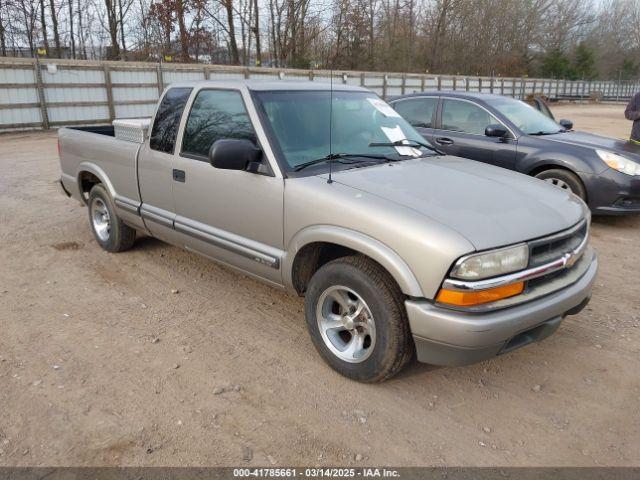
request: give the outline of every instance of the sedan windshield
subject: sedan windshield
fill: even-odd
[[[531,106],[521,101],[509,98],[488,99],[487,103],[497,110],[526,134],[533,135],[541,135],[558,133],[564,129],[561,126]]]
[[[355,164],[360,155],[363,162],[372,162],[390,160],[398,160],[423,156],[433,152],[415,143],[428,144],[402,117],[376,95],[368,92],[335,91],[265,91],[256,94],[280,150],[289,168],[293,170],[306,164],[325,165],[329,154],[349,157],[349,164]],[[405,140],[412,146],[392,146],[388,144]]]

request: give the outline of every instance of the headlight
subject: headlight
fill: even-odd
[[[601,159],[611,168],[628,175],[640,175],[640,164],[623,156],[611,152],[600,150],[596,150],[596,152]]]
[[[527,267],[529,258],[529,250],[527,244],[522,244],[514,246],[466,256],[457,261],[451,273],[452,277],[465,280],[475,280],[487,278],[505,274],[521,270]]]

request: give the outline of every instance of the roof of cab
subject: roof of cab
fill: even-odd
[[[329,82],[290,80],[258,80],[208,80],[172,83],[170,87],[183,87],[202,88],[207,87],[230,88],[246,88],[253,91],[294,91],[298,90],[313,91],[329,91],[332,89],[335,91],[351,91],[370,92],[370,90],[357,86],[344,84],[340,82],[334,82],[332,86]]]

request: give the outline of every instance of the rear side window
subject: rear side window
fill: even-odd
[[[150,147],[151,149],[171,154],[174,152],[175,143],[182,113],[191,92],[192,88],[171,88],[166,93],[162,99],[158,108],[152,129],[150,139]]]
[[[395,103],[393,107],[399,114],[413,126],[416,127],[428,128],[432,127],[432,122],[433,114],[436,108],[438,100],[437,98],[414,98],[416,99],[401,100]]]
[[[198,158],[206,158],[212,144],[218,139],[246,139],[256,143],[256,136],[241,95],[238,91],[230,90],[202,90],[197,95],[194,101],[186,123],[182,146],[182,153],[188,156],[194,156]]]

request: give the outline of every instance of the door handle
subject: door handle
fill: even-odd
[[[184,183],[186,179],[186,175],[184,170],[173,169],[173,180],[176,181]]]
[[[451,139],[447,137],[438,137],[435,139],[436,143],[437,143],[441,145],[450,145],[454,144],[454,141]]]

